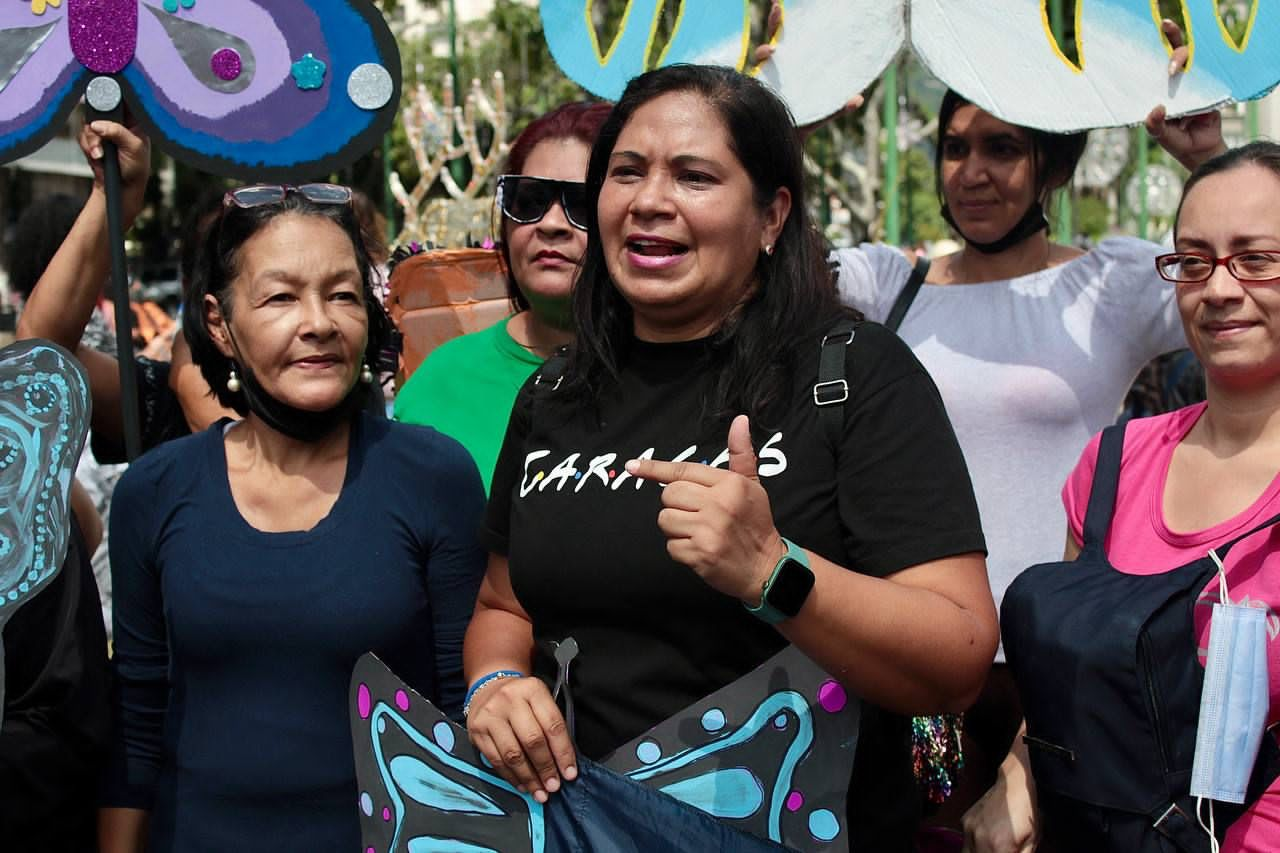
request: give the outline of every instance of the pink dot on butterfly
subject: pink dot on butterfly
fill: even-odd
[[[784,804],[789,812],[796,812],[800,810],[804,803],[804,798],[801,792],[794,790],[789,793]]]
[[[366,853],[376,853],[376,849],[372,847],[368,847],[365,852]]]
[[[615,478],[617,474],[616,469],[610,469],[608,472],[608,476],[611,478]]]
[[[383,820],[387,822],[391,821],[391,812],[388,806],[383,808],[382,814]]]
[[[822,708],[829,713],[836,713],[844,709],[848,701],[846,692],[842,686],[834,680],[828,680],[821,685],[818,691],[818,699]]]
[[[221,80],[229,82],[238,79],[242,72],[242,61],[239,53],[231,48],[224,47],[217,50],[212,54],[210,63],[213,73]]]
[[[359,714],[362,719],[367,719],[371,712],[371,698],[369,690],[366,684],[362,683],[358,686],[357,695],[357,707]]]
[[[409,708],[409,698],[406,692],[402,689],[396,691],[395,696],[395,703],[401,711],[407,711]]]

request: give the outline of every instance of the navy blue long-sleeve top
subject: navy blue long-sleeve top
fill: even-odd
[[[347,708],[350,673],[358,656],[372,650],[413,687],[450,713],[458,712],[465,688],[461,666],[462,641],[484,570],[484,554],[476,540],[485,501],[476,467],[460,444],[430,429],[360,416],[352,431],[345,482],[331,512],[308,532],[266,533],[251,527],[240,514],[230,492],[224,446],[225,421],[197,434],[164,444],[136,461],[116,487],[110,525],[118,686],[117,731],[105,805],[150,810],[150,846],[155,851],[355,851],[359,845],[358,798]]]

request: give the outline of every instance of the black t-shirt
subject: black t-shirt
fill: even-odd
[[[713,359],[707,340],[668,344],[633,343],[626,356],[617,387],[586,407],[531,381],[519,394],[496,469],[483,539],[491,551],[508,555],[513,589],[530,617],[538,645],[573,635],[581,649],[573,670],[577,744],[588,757],[598,758],[756,667],[786,644],[779,633],[669,557],[657,521],[661,489],[624,472],[625,461],[635,457],[685,459],[727,467],[726,425],[705,416]],[[817,338],[797,366],[792,399],[778,425],[752,424],[760,473],[780,534],[842,566],[877,577],[938,558],[985,549],[966,466],[936,389],[922,366],[896,336],[876,324],[862,324],[845,357],[850,390],[838,452],[828,441],[813,400],[819,350]],[[891,849],[911,833],[920,803],[911,781],[908,720],[874,709],[865,710],[850,802],[852,837],[871,836],[862,849]],[[546,655],[540,655],[540,675],[555,669]]]

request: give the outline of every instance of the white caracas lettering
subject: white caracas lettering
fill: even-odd
[[[627,472],[621,463],[628,459],[654,459],[655,448],[651,447],[633,456],[623,456],[614,450],[592,455],[584,470],[577,467],[584,454],[573,451],[553,465],[550,458],[552,451],[544,449],[527,452],[520,489],[520,498],[526,497],[535,490],[541,493],[554,483],[554,490],[560,492],[571,481],[576,482],[572,490],[576,494],[593,485],[616,491],[628,480],[634,480],[637,491],[649,481],[636,478]],[[781,475],[788,467],[787,457],[781,446],[782,432],[772,435],[757,452],[759,477],[767,478]],[[727,467],[729,458],[728,448],[721,449],[714,457],[700,454],[698,445],[689,445],[670,461],[692,461],[718,468]]]

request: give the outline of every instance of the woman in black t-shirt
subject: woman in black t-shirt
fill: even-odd
[[[936,390],[906,346],[877,325],[861,325],[844,350],[850,392],[838,441],[828,441],[812,396],[822,335],[841,317],[819,242],[805,212],[801,151],[785,106],[756,80],[720,67],[674,66],[647,73],[631,82],[593,149],[588,174],[589,246],[573,300],[578,339],[560,381],[527,385],[519,396],[496,471],[484,537],[492,555],[464,650],[471,738],[502,775],[541,801],[576,776],[575,754],[559,710],[534,670],[546,671],[534,644],[572,634],[582,649],[574,665],[578,747],[596,758],[760,664],[790,641],[866,701],[850,800],[850,837],[855,849],[906,849],[912,833],[904,715],[962,710],[978,692],[996,649],[997,623],[985,572],[984,547],[968,474]]]

